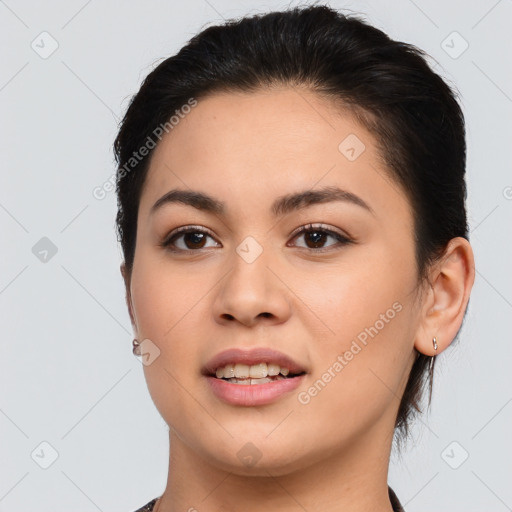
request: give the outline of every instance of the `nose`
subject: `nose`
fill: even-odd
[[[235,252],[230,261],[231,269],[221,281],[213,306],[215,319],[218,323],[227,324],[231,322],[238,322],[248,327],[252,327],[259,322],[267,324],[278,324],[286,321],[289,317],[291,312],[290,293],[279,274],[276,261],[271,259],[269,250],[263,252],[255,261],[249,262]]]

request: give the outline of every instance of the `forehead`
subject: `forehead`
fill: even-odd
[[[158,159],[158,154],[173,152],[177,163],[186,155],[187,161],[204,161],[215,155],[230,156],[230,160],[251,158],[260,165],[270,158],[272,163],[281,162],[289,158],[307,156],[308,162],[320,156],[310,149],[321,150],[335,159],[339,156],[339,143],[345,136],[352,134],[365,141],[367,148],[373,152],[373,138],[364,127],[356,123],[346,109],[341,116],[341,110],[334,104],[303,88],[284,88],[260,89],[254,92],[229,92],[217,93],[199,100],[197,106],[180,120],[164,138],[156,150],[154,160]],[[246,160],[245,166],[250,166],[251,162]],[[187,154],[189,148],[196,150]]]
[[[163,193],[172,188],[203,190],[229,203],[233,201],[245,206],[260,207],[264,203],[270,204],[272,198],[297,190],[322,186],[339,186],[386,208],[392,205],[407,209],[404,196],[396,185],[391,182],[385,170],[373,136],[344,109],[308,90],[295,88],[281,88],[247,93],[220,93],[198,100],[197,106],[181,118],[154,150],[141,202],[141,211],[148,210]]]

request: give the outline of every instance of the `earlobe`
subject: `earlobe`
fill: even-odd
[[[415,349],[425,355],[432,356],[440,353],[450,345],[456,336],[462,323],[475,277],[474,260],[472,249],[468,241],[460,236],[451,240],[447,245],[444,255],[439,262],[434,265],[431,274],[431,285],[424,302],[422,322],[415,341]]]

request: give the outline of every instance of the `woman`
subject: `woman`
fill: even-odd
[[[222,510],[395,511],[404,510],[386,481],[393,438],[405,440],[413,412],[419,410],[424,388],[431,389],[434,360],[455,339],[463,321],[474,279],[474,258],[468,238],[465,204],[465,120],[452,90],[428,66],[421,50],[394,40],[355,17],[347,17],[325,6],[314,6],[250,17],[206,29],[149,74],[128,108],[116,140],[118,209],[117,226],[125,260],[121,267],[134,334],[134,353],[141,357],[150,394],[169,428],[170,448],[168,481],[165,491],[139,511]]]

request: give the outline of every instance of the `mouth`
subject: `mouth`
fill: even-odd
[[[234,384],[243,385],[259,385],[281,380],[293,378],[305,374],[305,371],[297,373],[291,373],[289,368],[280,365],[276,363],[269,363],[261,362],[256,364],[251,365],[240,363],[231,363],[221,367],[216,368],[215,373],[215,377]]]
[[[210,388],[216,397],[232,405],[247,406],[265,405],[276,401],[299,386],[304,377],[308,372],[306,368],[297,363],[291,358],[280,352],[271,349],[261,348],[256,348],[251,350],[231,349],[216,355],[203,367],[202,373],[206,378]]]

